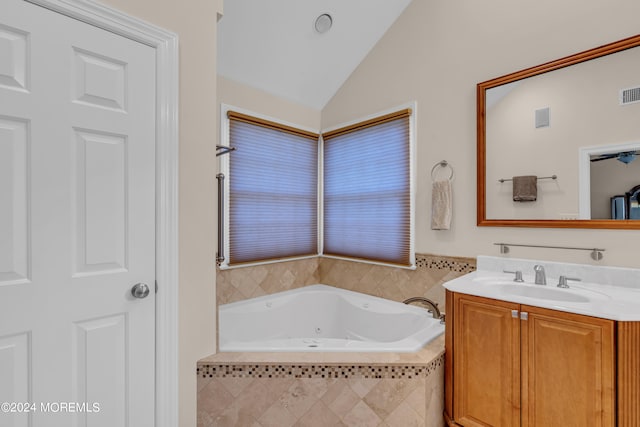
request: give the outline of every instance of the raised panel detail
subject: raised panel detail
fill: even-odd
[[[0,337],[0,403],[5,402],[20,402],[22,403],[30,401],[30,335],[26,333],[16,335]],[[29,413],[8,413],[0,412],[0,425],[10,427],[25,427],[29,425]]]
[[[16,119],[5,118],[0,116],[0,285],[14,284],[27,282],[30,276],[29,213],[29,131],[28,122]]]
[[[126,98],[127,76],[126,63],[83,50],[75,48],[75,69],[74,74],[75,102],[81,103],[104,108],[126,111]]]
[[[127,220],[127,140],[125,136],[100,133],[76,129],[75,213],[76,247],[76,265],[75,274],[95,274],[126,271],[128,263],[127,243],[128,239]]]
[[[1,25],[0,26],[0,86],[7,88],[24,91],[29,89],[29,38],[27,33]]]
[[[127,321],[126,314],[117,314],[112,316],[75,323],[75,352],[74,397],[75,401],[85,404],[93,410],[76,414],[76,426],[81,427],[91,426],[98,427],[127,426],[127,409],[126,404],[128,396],[127,369],[128,352],[127,337]],[[99,409],[94,411],[94,404],[99,405]]]

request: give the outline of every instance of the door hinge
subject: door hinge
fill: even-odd
[[[521,312],[520,315],[520,319],[523,320],[528,320],[528,313],[526,312]]]
[[[518,310],[511,310],[511,312],[512,318],[516,318],[517,320],[518,316]]]
[[[155,281],[155,291],[156,295],[158,291],[158,283],[156,279]]]

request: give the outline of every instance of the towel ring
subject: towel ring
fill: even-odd
[[[435,181],[434,171],[435,172],[437,167],[443,167],[441,168],[449,167],[450,171],[450,175],[448,179],[448,180],[452,180],[454,176],[454,170],[452,166],[445,160],[442,160],[434,165],[431,171],[431,175],[432,181]]]

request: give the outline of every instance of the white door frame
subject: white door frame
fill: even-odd
[[[155,427],[178,427],[178,139],[178,96],[179,80],[178,35],[89,0],[24,0],[144,44],[156,49],[156,249],[156,279],[158,287],[156,298],[156,342]]]
[[[640,150],[640,142],[629,142],[625,143],[597,146],[580,147],[579,152],[579,219],[591,219],[591,176],[590,172],[591,156],[617,153],[619,152]]]

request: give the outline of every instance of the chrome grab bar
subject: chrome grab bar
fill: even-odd
[[[218,183],[218,245],[217,250],[216,261],[219,265],[221,263],[225,260],[224,251],[224,183],[225,175],[219,172],[216,176]]]

